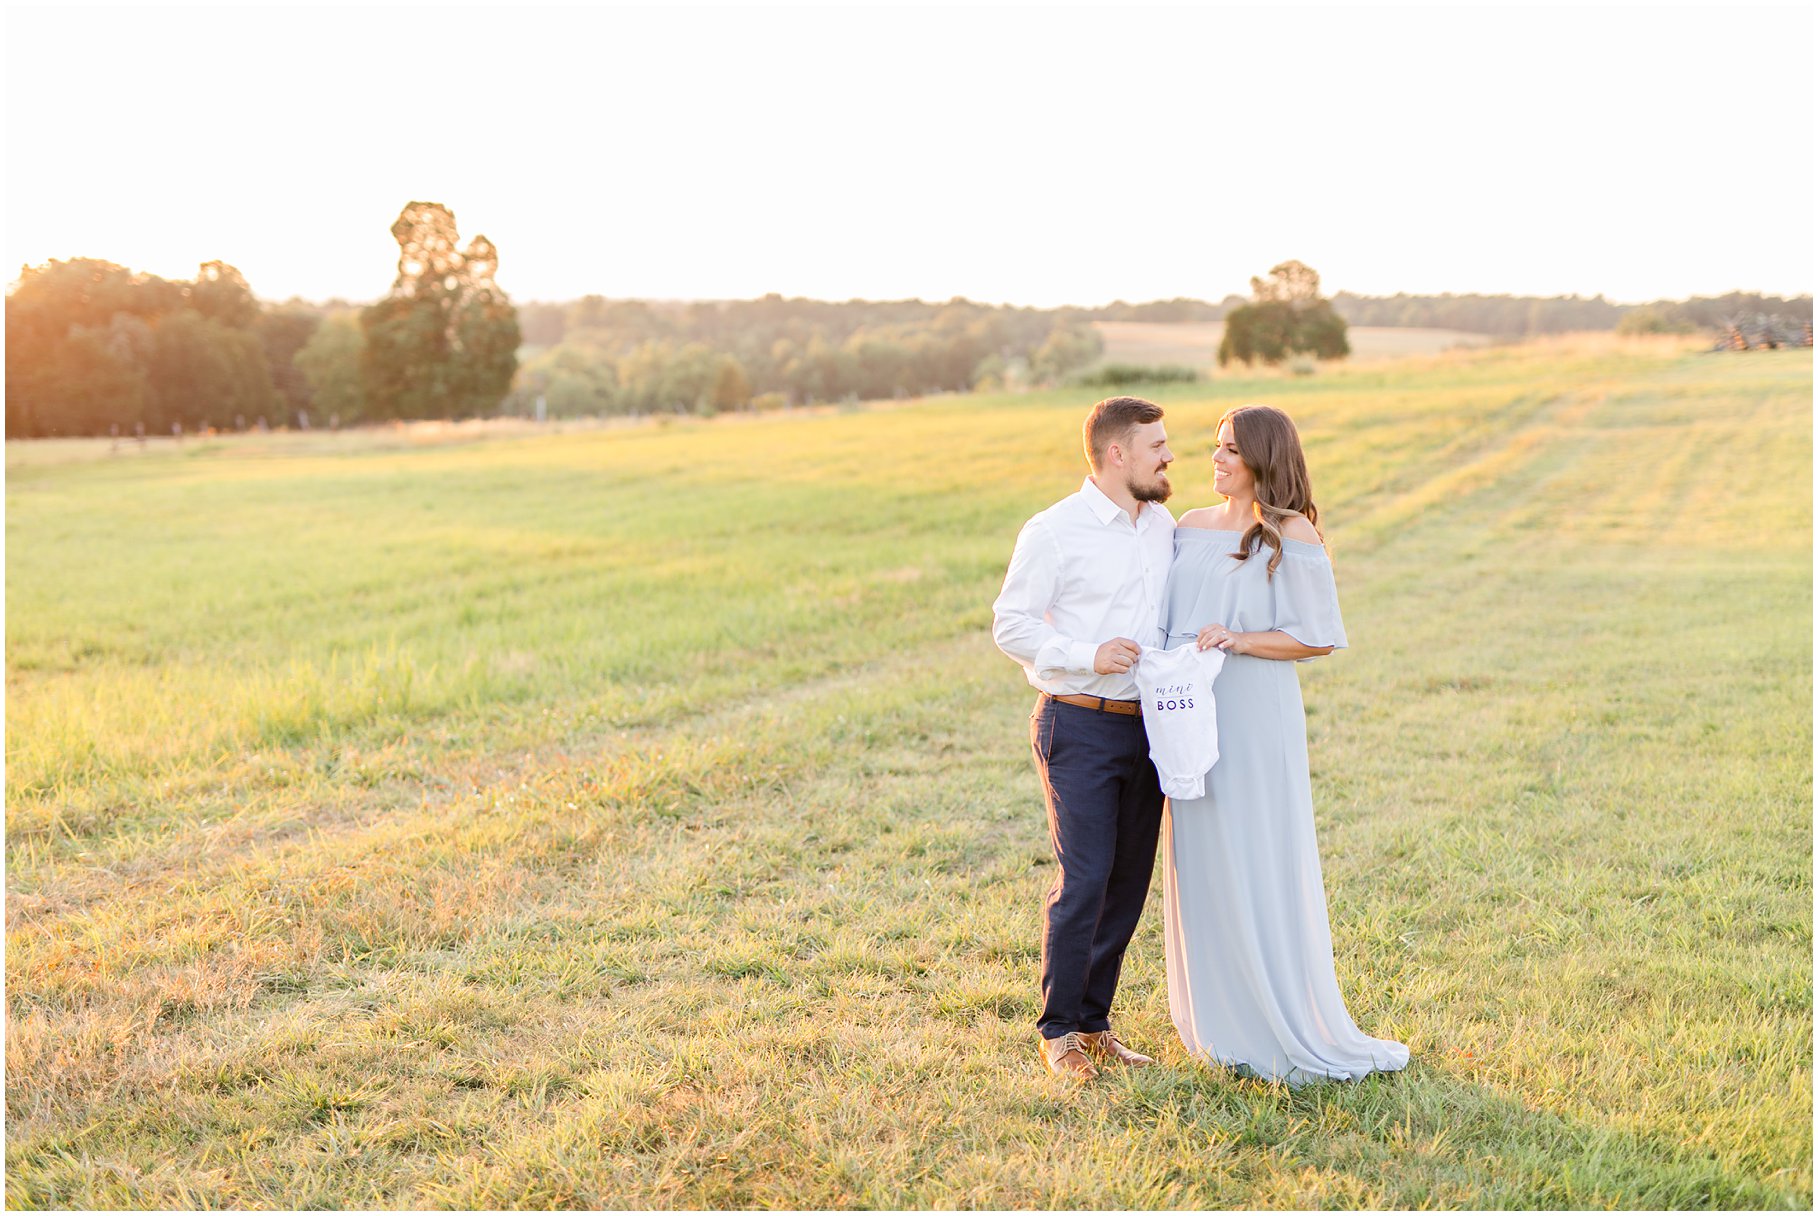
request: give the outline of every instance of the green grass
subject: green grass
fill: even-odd
[[[1362,1028],[1411,1045],[1406,1073],[1289,1091],[1190,1063],[1167,1021],[1158,882],[1126,967],[1119,1026],[1162,1065],[1070,1092],[1045,1077],[1034,1047],[1040,904],[1052,867],[1025,735],[1031,693],[988,640],[989,608],[1021,520],[1078,485],[1078,395],[943,398],[895,408],[607,430],[416,449],[375,435],[237,437],[105,457],[105,445],[9,446],[7,487],[7,1205],[11,1207],[1809,1207],[1811,1203],[1811,355],[1696,356],[1665,342],[1565,342],[1159,390],[1178,454],[1176,510],[1208,500],[1213,422],[1229,404],[1268,399],[1299,420],[1334,553],[1352,648],[1304,669],[1317,811],[1341,985]]]

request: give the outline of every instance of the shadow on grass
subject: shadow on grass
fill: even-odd
[[[1324,1206],[1361,1198],[1396,1207],[1719,1209],[1809,1207],[1809,1191],[1793,1176],[1778,1188],[1751,1174],[1750,1163],[1717,1160],[1693,1145],[1579,1120],[1532,1108],[1493,1088],[1416,1059],[1403,1072],[1373,1074],[1356,1082],[1316,1082],[1295,1088],[1241,1076],[1225,1067],[1167,1063],[1107,1078],[1104,1123],[1131,1131],[1176,1125],[1211,1146],[1260,1152],[1273,1159],[1276,1173],[1296,1180],[1294,1193],[1274,1196],[1277,1201]],[[1190,1195],[1194,1191],[1192,1162],[1181,1162],[1176,1175]]]

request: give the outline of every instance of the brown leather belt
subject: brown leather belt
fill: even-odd
[[[1109,713],[1131,716],[1141,716],[1141,700],[1114,700],[1086,694],[1076,694],[1060,695],[1043,693],[1049,698],[1056,701]]]

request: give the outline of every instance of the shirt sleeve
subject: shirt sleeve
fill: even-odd
[[[1289,548],[1270,582],[1273,601],[1273,622],[1270,628],[1281,631],[1307,646],[1342,648],[1348,645],[1340,613],[1332,567],[1324,552],[1307,552]],[[1265,555],[1260,554],[1251,560],[1262,561]]]
[[[1019,533],[1000,595],[994,603],[993,640],[1006,655],[1031,670],[1037,679],[1048,680],[1069,673],[1091,674],[1098,646],[1094,643],[1067,638],[1045,619],[1058,594],[1061,582],[1061,560],[1058,546],[1043,522],[1032,519]]]

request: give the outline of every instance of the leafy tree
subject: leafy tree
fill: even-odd
[[[517,350],[521,340],[515,309],[495,281],[498,260],[497,249],[483,234],[474,238],[463,255],[465,288],[456,318],[455,348],[464,372],[460,386],[467,394],[466,403],[458,409],[463,413],[480,413],[495,408],[509,389],[517,366]]]
[[[1056,324],[1043,343],[1030,357],[1030,370],[1035,379],[1044,383],[1056,383],[1072,372],[1088,365],[1100,357],[1104,349],[1102,338],[1093,329]]]
[[[391,230],[400,247],[398,274],[389,296],[362,311],[361,323],[366,335],[364,374],[367,403],[382,415],[411,418],[438,416],[463,417],[495,409],[511,387],[520,337],[515,310],[495,282],[497,250],[484,236],[475,237],[465,250],[460,249],[454,214],[439,203],[412,202],[403,209]]]
[[[77,435],[106,433],[113,425],[126,432],[140,419],[147,390],[147,377],[132,339],[149,337],[149,329],[141,319],[121,313],[106,327],[77,326],[53,349],[53,371],[57,384],[58,409],[50,432]],[[129,336],[133,325],[141,332]]]
[[[534,411],[539,396],[543,399],[550,417],[568,417],[625,412],[631,408],[620,392],[615,356],[584,334],[573,335],[554,346],[539,353],[518,370],[510,399],[513,411],[527,415]]]
[[[343,423],[358,421],[367,416],[363,369],[366,338],[360,318],[351,311],[335,314],[323,320],[293,357],[294,368],[306,381],[310,389],[313,406],[319,414],[339,417]]]
[[[972,382],[975,389],[982,392],[998,392],[1004,389],[1008,373],[1006,362],[1000,355],[993,354],[985,357],[974,369],[972,375]]]
[[[312,407],[312,386],[296,362],[296,357],[318,330],[324,319],[317,312],[294,307],[286,307],[262,311],[252,327],[264,348],[272,385],[291,414]]]
[[[1251,278],[1253,301],[1226,314],[1224,335],[1217,354],[1221,367],[1231,362],[1277,364],[1290,354],[1311,354],[1319,358],[1341,358],[1349,353],[1345,322],[1319,294],[1319,274],[1300,261],[1288,260],[1272,268],[1267,278]]]
[[[663,369],[660,392],[662,400],[680,410],[686,409],[702,413],[713,413],[712,395],[719,372],[719,358],[711,348],[703,343],[690,343],[672,353]]]
[[[804,403],[838,400],[849,391],[856,391],[854,384],[857,378],[857,363],[851,352],[831,346],[820,333],[814,333],[803,346],[792,355],[781,371],[782,378]]]
[[[129,382],[143,383],[114,364],[127,354],[92,336],[72,347],[76,330],[108,331],[116,315],[148,317],[183,306],[183,285],[134,273],[123,266],[97,259],[73,259],[24,268],[6,306],[6,435],[14,437],[100,432],[113,423],[137,420],[140,390],[123,388]],[[100,406],[101,385],[121,386],[127,394],[112,410]]]
[[[875,400],[899,397],[909,392],[916,379],[913,366],[914,355],[897,334],[888,330],[880,331],[862,330],[848,338],[843,348],[850,359],[854,377],[851,388],[862,397]]]
[[[1319,300],[1311,306],[1295,311],[1296,335],[1293,347],[1297,351],[1311,354],[1318,359],[1334,359],[1346,357],[1350,352],[1347,323],[1333,308],[1329,301]]]
[[[711,392],[711,404],[716,411],[725,411],[744,408],[752,399],[751,384],[739,362],[731,356],[720,355]]]
[[[614,371],[618,389],[618,400],[625,411],[631,413],[649,412],[661,403],[662,376],[667,363],[667,351],[660,343],[646,342],[633,351],[615,360]]]
[[[252,332],[230,328],[194,310],[183,309],[162,318],[151,333],[150,349],[147,353],[148,388],[143,417],[148,432],[166,433],[177,423],[190,430],[208,426],[229,427],[236,414],[273,413],[278,407],[262,345]]]
[[[1674,334],[1694,332],[1697,327],[1681,315],[1675,315],[1664,306],[1644,306],[1624,312],[1616,327],[1616,333],[1624,335],[1662,334]]]
[[[26,323],[30,337],[38,341],[55,341],[76,325],[106,326],[117,312],[150,318],[183,308],[188,284],[135,273],[115,263],[87,258],[64,261],[53,260],[43,266],[22,268],[18,286],[8,295],[7,314],[10,326],[16,317]]]
[[[197,277],[189,292],[189,304],[199,313],[230,328],[251,328],[259,318],[260,308],[246,280],[238,269],[218,260],[204,263],[199,267]]]
[[[1288,260],[1272,268],[1267,279],[1251,277],[1252,298],[1257,302],[1284,302],[1297,306],[1307,306],[1318,302],[1320,281],[1317,272],[1297,260]]]
[[[168,281],[96,259],[79,259],[24,269],[7,307],[8,435],[98,433],[142,421],[160,433],[175,423],[190,429],[211,424],[226,425],[236,412],[273,409],[271,376],[262,344],[249,328],[261,316],[258,305],[240,272],[220,261],[203,264],[194,283]]]
[[[1293,307],[1282,301],[1262,301],[1236,309],[1226,317],[1223,337],[1217,354],[1221,367],[1234,360],[1248,364],[1257,361],[1272,365],[1281,362],[1289,353],[1294,321]]]

